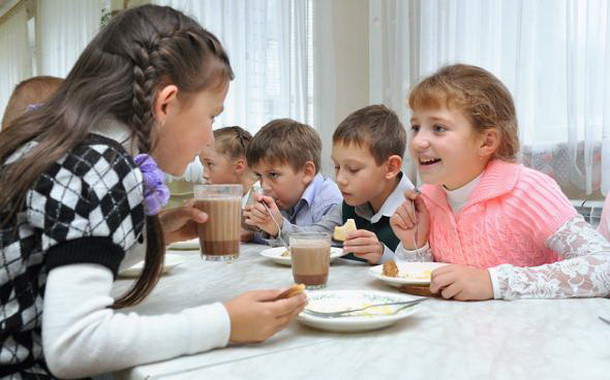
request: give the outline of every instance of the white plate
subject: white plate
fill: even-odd
[[[283,247],[275,247],[266,249],[260,252],[261,255],[270,259],[279,264],[291,266],[291,258],[288,256],[281,256],[281,254],[287,250]],[[337,258],[345,255],[345,254],[342,248],[335,247],[331,247],[330,254],[330,262],[334,261]]]
[[[171,254],[166,254],[165,257],[162,272],[164,274],[168,273],[174,268],[178,265],[184,262],[185,258],[183,256]],[[144,265],[144,261],[142,261],[122,271],[118,275],[122,277],[136,277],[140,275],[143,269]]]
[[[374,277],[387,283],[392,286],[399,287],[406,284],[417,285],[425,285],[430,283],[429,273],[440,267],[447,265],[446,263],[432,262],[396,262],[399,272],[399,277],[391,277],[383,275],[383,265],[378,265],[370,268],[369,273]]]
[[[419,309],[419,304],[402,310],[394,314],[385,314],[401,307],[393,305],[358,312],[354,315],[331,318],[316,316],[303,311],[298,316],[298,320],[302,323],[309,326],[324,330],[344,332],[374,330],[389,326],[413,314]],[[339,311],[360,308],[370,304],[409,301],[418,298],[407,295],[368,290],[337,290],[335,291],[313,291],[307,292],[309,300],[307,309],[318,311]]]
[[[167,247],[168,249],[179,250],[199,250],[200,248],[200,243],[198,238],[197,238],[189,240],[176,242],[175,242],[171,244]]]

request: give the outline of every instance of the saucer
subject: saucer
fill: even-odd
[[[369,273],[370,275],[395,287],[400,287],[403,285],[429,285],[431,280],[430,277],[430,273],[437,268],[447,265],[447,263],[431,262],[396,262],[399,272],[398,277],[392,277],[383,275],[383,265],[378,265],[370,268]]]
[[[420,305],[415,305],[401,310],[394,314],[401,306],[392,305],[384,306],[373,312],[367,311],[357,312],[348,316],[334,317],[322,317],[307,313],[307,309],[326,312],[347,310],[361,308],[368,305],[382,303],[401,302],[413,300],[418,298],[405,295],[369,290],[334,290],[324,291],[307,291],[309,301],[306,309],[297,316],[298,321],[308,326],[323,330],[342,332],[354,332],[374,330],[390,326],[401,320],[410,316],[419,310]]]

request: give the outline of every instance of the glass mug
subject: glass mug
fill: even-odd
[[[241,207],[242,185],[194,185],[195,207],[208,214],[208,222],[196,225],[200,242],[202,256],[205,260],[214,261],[232,261],[239,258],[242,211]]]
[[[290,237],[290,246],[292,266],[292,270],[295,283],[301,283],[305,285],[307,289],[318,289],[325,288],[328,277],[330,260],[331,234],[310,232],[305,233],[293,233]]]

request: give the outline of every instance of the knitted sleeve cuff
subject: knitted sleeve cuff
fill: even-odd
[[[114,243],[110,237],[86,237],[72,240],[71,240],[52,246],[48,251],[46,264],[49,271],[57,267],[67,265],[81,263],[99,264],[111,270],[114,277],[116,277],[120,263],[124,257],[125,253],[123,249],[118,245]]]

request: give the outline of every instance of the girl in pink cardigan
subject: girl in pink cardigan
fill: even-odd
[[[409,148],[423,182],[420,194],[407,190],[405,201],[391,219],[392,228],[401,241],[396,251],[396,258],[412,261],[438,261],[452,264],[433,271],[430,290],[447,298],[462,300],[581,297],[606,296],[610,294],[610,244],[579,215],[553,179],[516,162],[519,147],[517,121],[513,100],[507,89],[495,76],[479,67],[458,64],[444,67],[415,86],[410,93],[408,102],[412,112]]]

